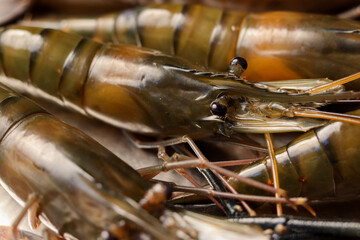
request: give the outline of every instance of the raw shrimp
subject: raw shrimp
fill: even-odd
[[[316,113],[318,118],[321,112],[314,109],[330,102],[346,99],[359,99],[360,93],[342,91],[341,86],[327,91],[312,95],[293,89],[273,87],[258,83],[251,83],[234,75],[204,72],[184,60],[163,54],[157,51],[126,45],[101,44],[75,35],[54,30],[19,26],[7,28],[1,33],[0,40],[2,82],[6,85],[31,95],[38,95],[113,125],[135,132],[163,137],[189,135],[194,138],[199,138],[221,134],[227,136],[242,132],[253,132],[257,133],[272,132],[303,131],[326,124],[325,120],[303,117],[304,112]]]
[[[131,9],[97,18],[67,19],[52,22],[26,22],[30,25],[61,29],[65,31],[75,32],[106,42],[133,44],[159,50],[165,53],[172,54],[185,58],[197,64],[203,65],[214,71],[227,71],[231,59],[237,56],[246,58],[249,66],[246,74],[248,80],[255,81],[267,81],[327,77],[331,79],[337,79],[359,71],[360,38],[359,33],[360,23],[356,21],[346,20],[327,15],[308,14],[295,12],[278,12],[250,13],[243,11],[225,10],[198,5],[162,4]],[[359,83],[352,83],[348,87],[360,89]]]

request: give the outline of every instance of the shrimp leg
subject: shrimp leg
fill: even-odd
[[[182,138],[176,138],[162,141],[154,142],[136,142],[137,147],[142,148],[157,148],[161,146],[170,146],[174,144],[178,144],[181,143],[186,142],[191,138],[185,137],[187,138],[180,137]],[[201,167],[204,165],[206,165],[212,169],[219,171],[223,174],[227,175],[230,174],[232,175],[230,171],[215,166],[209,163],[209,162],[206,157],[202,154],[200,150],[191,139],[191,144],[189,144],[192,149],[196,151],[197,156],[199,159],[199,163],[197,163],[197,166]],[[285,191],[281,189],[277,189],[277,190],[265,184],[259,184],[258,182],[250,180],[250,179],[243,178],[239,181],[243,181],[243,182],[265,190],[270,192],[277,193],[278,193],[283,196],[287,196]]]
[[[214,189],[219,189],[223,192],[226,192],[226,188],[227,189],[234,194],[238,194],[238,193],[227,181],[225,182],[220,182],[218,181],[219,177],[216,176],[220,176],[222,175],[217,175],[212,179],[208,179],[208,181],[212,181],[212,184],[214,184]],[[257,214],[256,213],[244,200],[240,199],[240,202],[250,216],[254,216]],[[241,207],[237,204],[232,201],[228,201],[231,199],[228,199],[227,203],[229,207],[230,207],[236,211],[242,211]],[[181,145],[180,148],[183,147],[183,152],[190,156],[194,158],[197,158],[185,148]],[[205,173],[203,174],[207,179],[206,173],[208,172],[204,172],[211,169],[204,169],[200,167],[197,167],[198,170]],[[204,164],[199,164],[202,165]]]
[[[39,202],[40,204],[41,198],[36,194],[31,194],[23,209],[22,210],[14,221],[11,228],[12,236],[13,240],[17,239],[16,234],[17,236],[18,231],[18,227],[21,221],[25,216],[28,212],[29,225],[33,230],[37,228],[41,222],[38,218]]]
[[[305,207],[311,214],[315,215],[314,211],[305,203],[306,199],[302,198],[290,198],[292,199],[284,198],[272,198],[260,196],[228,193],[214,191],[212,190],[195,188],[191,187],[173,186],[173,189],[181,191],[194,193],[206,196],[225,197],[242,200],[256,201],[265,202],[271,202],[275,203],[279,202],[284,203],[289,203],[293,205],[301,205]],[[238,175],[226,169],[218,168],[212,164],[196,159],[198,160],[187,160],[183,162],[166,163],[159,165],[137,170],[141,173],[150,174],[148,173],[155,169],[158,170],[166,171],[179,168],[190,168],[197,167],[204,164],[203,168],[211,168],[215,169],[221,173],[227,175],[240,181],[241,182],[250,180],[248,179],[240,179]]]
[[[275,189],[279,189],[280,187],[277,163],[271,136],[269,133],[265,133],[265,138],[268,149],[268,152],[271,164],[271,169],[273,180],[273,182]],[[277,216],[282,216],[283,214],[282,206],[281,203],[277,203],[276,206],[277,212]],[[275,197],[278,198],[280,197],[278,193],[275,193]]]
[[[166,162],[171,162],[175,161],[175,162],[183,160],[184,158],[188,158],[187,156],[178,154],[179,153],[175,153],[170,157],[166,152],[165,147],[159,147],[158,153],[158,157]],[[221,199],[219,200],[221,201],[223,205],[220,204],[214,197],[210,196],[209,195],[209,199],[215,203],[218,207],[228,215],[233,215],[233,212],[232,207]],[[189,181],[196,187],[200,188],[201,187],[190,175],[186,173],[185,169],[181,168],[183,169],[176,169],[177,172],[184,177]],[[208,175],[209,172],[205,171],[201,171],[203,174],[207,179],[212,186],[214,186],[215,179]],[[154,172],[152,170],[152,174],[151,178],[157,175],[157,173],[156,172],[154,176]],[[215,188],[219,187],[216,183]]]
[[[185,142],[188,143],[199,159],[199,160],[204,162],[200,164],[200,166],[206,163],[210,163],[205,156],[201,152],[192,139],[187,136],[183,136],[183,137],[171,139],[163,141],[153,142],[147,143],[149,142],[140,142],[135,140],[134,142],[138,148],[156,148],[161,147],[168,146]],[[234,194],[238,193],[216,170],[214,173],[218,179],[220,179],[225,186]],[[218,190],[219,189],[216,184],[216,179],[212,179],[207,177],[209,173],[205,173],[205,175],[208,180],[210,184]],[[245,203],[247,202],[242,201],[242,205],[243,205],[250,215],[255,215],[255,212]],[[224,207],[233,211],[236,209],[232,203],[224,202]],[[280,188],[275,185],[275,189],[279,189],[279,191],[275,193],[277,197],[280,197]],[[265,184],[260,186],[264,188],[269,189]],[[279,210],[279,215],[282,215],[282,210]],[[278,204],[278,209],[281,209],[281,205]],[[212,165],[209,166],[215,171],[214,167],[211,167]],[[286,196],[284,192],[281,193]],[[203,172],[205,170],[199,170]],[[220,191],[224,191],[221,188]],[[210,169],[205,169],[208,171]]]
[[[183,143],[188,143],[191,148],[195,153],[200,160],[205,162],[209,162],[207,158],[203,154],[192,139],[186,135],[181,137],[171,139],[163,141],[153,142],[140,142],[135,140],[133,141],[138,148],[158,148]],[[227,182],[222,176],[215,171],[214,173],[209,169],[205,169],[197,168],[204,176],[209,182],[212,187],[219,191],[224,191],[225,189],[223,183],[232,193],[237,194],[236,190],[230,185]],[[232,201],[219,199],[223,203],[223,207],[228,215],[234,215],[237,211],[237,209]],[[249,207],[245,207],[250,214],[253,212]],[[244,203],[245,206],[248,204]]]

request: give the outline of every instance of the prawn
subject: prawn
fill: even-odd
[[[253,81],[275,81],[280,80],[327,77],[331,79],[337,79],[358,72],[360,68],[359,62],[360,40],[359,31],[360,23],[356,21],[340,19],[334,16],[293,12],[275,12],[251,13],[244,11],[225,10],[198,5],[164,4],[159,5],[154,4],[122,11],[97,18],[67,19],[43,22],[35,20],[23,23],[27,25],[47,27],[82,34],[87,37],[106,42],[130,44],[156,49],[168,54],[180,56],[214,71],[228,71],[230,60],[239,55],[248,61],[247,79]],[[356,82],[349,84],[349,88],[360,89]]]
[[[235,75],[204,72],[200,69],[182,59],[163,54],[157,51],[126,45],[101,44],[78,36],[55,30],[20,26],[13,26],[2,30],[0,37],[0,69],[2,76],[1,81],[7,86],[32,95],[39,96],[115,126],[135,132],[162,137],[189,135],[194,138],[201,138],[217,135],[229,136],[243,132],[263,133],[268,132],[305,131],[326,124],[327,120],[310,118],[306,116],[337,120],[341,116],[336,113],[322,113],[317,107],[345,99],[359,99],[360,93],[344,91],[340,87],[322,90],[317,94],[279,87],[271,87],[258,83],[251,83]],[[345,118],[356,121],[357,116],[346,116]],[[357,78],[359,74],[347,78],[352,80]]]

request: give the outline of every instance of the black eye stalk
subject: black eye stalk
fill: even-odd
[[[215,100],[215,101],[210,104],[210,110],[212,114],[220,117],[225,117],[225,116],[227,112],[227,105],[221,103]]]
[[[234,76],[240,77],[242,73],[246,70],[248,66],[247,62],[244,58],[240,57],[236,57],[232,59],[230,63],[230,67],[229,74],[236,75]]]

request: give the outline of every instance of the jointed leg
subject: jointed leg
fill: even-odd
[[[12,238],[13,240],[17,239],[16,235],[17,235],[18,226],[27,213],[29,212],[29,223],[31,227],[35,227],[35,228],[39,226],[40,222],[38,218],[38,212],[40,200],[41,200],[39,196],[35,194],[33,194],[29,196],[29,198],[24,207],[20,213],[14,221],[11,226]]]
[[[271,162],[272,176],[275,189],[279,189],[280,188],[278,172],[277,167],[277,163],[275,154],[271,137],[270,133],[265,133],[265,138],[268,149],[270,161]],[[282,216],[283,214],[283,212],[281,203],[277,203],[276,206],[277,212],[277,216]],[[280,197],[278,193],[275,193],[275,197],[278,198]]]

